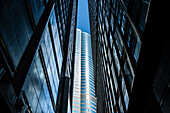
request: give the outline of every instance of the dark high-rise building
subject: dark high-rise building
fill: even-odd
[[[17,112],[26,113],[52,113],[56,112],[61,113],[65,113],[71,111],[72,84],[74,60],[74,46],[76,31],[77,5],[77,0],[19,0],[15,1],[11,0],[0,0],[0,16],[1,14],[0,23],[0,106],[0,111],[3,111],[5,113],[19,113]]]
[[[163,25],[163,23],[166,24],[165,17],[161,12],[167,11],[163,8],[165,3],[158,2],[154,0],[89,0],[89,7],[91,34],[94,35],[92,39],[93,55],[96,62],[94,65],[94,72],[96,84],[97,106],[97,112],[100,113],[151,113],[166,113],[170,112],[170,81],[170,72],[168,71],[170,68],[170,60],[168,59],[170,51],[169,49],[169,41],[165,35],[167,34],[166,29]]]

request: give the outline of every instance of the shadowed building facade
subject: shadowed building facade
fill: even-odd
[[[160,112],[168,113],[170,108],[169,106],[170,104],[168,101],[170,97],[169,94],[169,79],[168,75],[170,75],[169,70],[168,72],[169,66],[168,53],[170,52],[168,49],[169,41],[166,35],[167,35],[166,28],[160,23],[164,23],[168,21],[163,22],[166,17],[162,14],[157,12],[164,12],[166,9],[160,9],[160,11],[155,7],[164,7],[163,3],[152,0],[89,0],[89,7],[91,34],[95,35],[96,39],[91,42],[94,47],[92,52],[96,59],[96,63],[94,72],[96,82],[97,108],[97,112],[102,113],[111,113],[115,112],[122,113],[148,113],[155,112],[162,113]],[[155,27],[159,25],[159,28]],[[158,35],[161,39],[157,37]]]
[[[56,112],[61,113],[65,113],[71,111],[72,83],[73,74],[74,50],[74,42],[76,30],[77,6],[77,0],[21,0],[15,1],[7,0],[0,0],[0,16],[1,14],[0,23],[0,104],[3,106],[0,106],[0,111],[3,111],[7,113],[25,112],[38,113],[42,112],[47,113],[54,113]]]

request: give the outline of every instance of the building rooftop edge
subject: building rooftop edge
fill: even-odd
[[[76,28],[76,30],[81,31],[81,33],[83,33],[88,34],[91,38],[91,35],[90,34],[86,32],[81,30],[80,28]]]

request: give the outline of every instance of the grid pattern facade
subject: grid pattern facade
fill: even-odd
[[[103,95],[98,95],[103,101],[103,112],[109,113],[114,112],[126,113],[128,110],[128,106],[129,104],[131,91],[133,90],[133,86],[135,75],[135,71],[138,61],[141,47],[142,43],[142,37],[145,26],[147,20],[147,16],[149,8],[150,1],[126,0],[97,0],[96,5],[91,5],[88,7],[96,7],[97,9],[96,14],[97,12],[97,19],[96,17],[97,25],[96,27],[97,31],[96,35],[97,39],[96,44],[98,57],[97,62],[97,73],[102,77],[99,79],[103,79],[101,83],[103,87],[102,87],[104,91]],[[92,4],[96,0],[89,0]],[[101,110],[97,112],[102,112]],[[102,68],[99,66],[102,65]],[[100,109],[102,108],[98,108],[98,110]]]
[[[73,90],[73,103],[72,112],[80,112],[80,100],[81,96],[80,98],[81,86],[81,61],[80,63],[81,59],[81,48],[80,50],[81,46],[81,37],[80,39],[81,35],[81,30],[77,29],[76,32],[76,38],[77,36],[76,41],[75,56],[75,61],[74,66],[75,64],[74,69],[75,67],[74,71],[74,75]]]
[[[50,22],[52,26],[48,26],[48,24],[45,29],[42,37],[42,41],[36,54],[29,72],[23,89],[22,89],[25,93],[27,99],[33,111],[31,112],[48,112],[48,111],[52,113],[54,112],[57,100],[58,89],[59,85],[59,73],[57,70],[56,64],[57,65],[59,65],[59,62],[56,62],[55,59],[54,54],[59,55],[61,55],[61,48],[58,49],[58,51],[56,52],[52,51],[54,50],[56,51],[57,49],[52,47],[52,43],[57,46],[60,46],[58,42],[59,41],[59,37],[57,36],[50,36],[50,34],[49,27],[53,27],[51,30],[57,31],[57,25],[54,10],[53,10],[51,14]],[[54,32],[55,35],[59,34],[55,32]],[[55,42],[52,41],[56,40],[55,41]]]
[[[63,107],[65,111],[70,110],[71,81],[73,60],[73,53],[76,23],[77,5],[77,0],[55,0],[39,0],[35,1],[29,0],[21,1],[23,0],[15,1],[11,2],[13,3],[8,3],[9,1],[2,0],[0,3],[1,4],[0,13],[2,14],[2,18],[0,20],[0,56],[2,63],[0,63],[0,74],[1,78],[0,83],[0,102],[4,104],[4,108],[0,107],[4,112],[10,112],[14,113],[19,112],[28,112],[39,113],[43,112],[45,113],[64,112]],[[64,87],[63,82],[64,80],[66,84],[69,84],[67,88]]]
[[[91,46],[91,40],[90,35],[84,32],[80,32],[82,31],[79,29],[77,29],[76,42],[76,47],[75,68],[74,82],[73,95],[73,108],[72,112],[88,112],[95,113],[96,111],[96,105],[95,88],[93,71],[92,49]]]

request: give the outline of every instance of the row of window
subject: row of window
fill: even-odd
[[[45,31],[43,36],[44,36],[42,40],[42,46],[41,46],[42,48],[43,56],[45,60],[46,67],[50,82],[51,88],[52,88],[52,92],[54,97],[54,101],[56,102],[58,89],[59,81],[57,69],[56,64],[54,57],[54,53],[52,47],[52,42],[50,36],[48,27],[46,27]]]
[[[137,5],[132,6],[134,7],[133,11],[132,17],[130,17],[126,10],[128,5],[129,0],[128,1],[122,0],[123,1],[118,0],[114,0],[104,1],[101,0],[98,5],[98,9],[97,9],[99,17],[98,18],[98,32],[99,40],[100,51],[102,55],[103,63],[103,73],[105,73],[104,78],[106,95],[105,96],[106,100],[110,99],[110,94],[114,95],[114,91],[115,91],[115,95],[120,99],[115,101],[119,101],[119,105],[118,105],[121,112],[124,112],[124,110],[127,110],[129,101],[129,93],[132,87],[131,87],[133,82],[134,74],[133,70],[135,67],[138,60],[139,55],[141,46],[141,39],[140,30],[142,31],[142,30],[144,26],[143,20],[145,20],[147,12],[146,10],[147,8],[145,4],[140,1],[135,0],[135,3],[139,2],[141,10],[138,10]],[[131,21],[134,15],[137,11],[139,15],[146,15],[139,19],[139,20],[139,24],[136,20],[138,20],[138,19],[133,19],[136,21]],[[114,104],[113,103],[112,101],[106,101],[106,106],[110,109],[105,108],[110,111],[108,112],[113,111],[113,106],[111,107],[109,106]],[[119,98],[121,94],[125,98]],[[110,5],[112,7],[110,11],[109,9]],[[136,23],[140,26],[135,26]],[[139,31],[136,27],[140,29]],[[147,4],[149,5],[149,1]],[[145,10],[146,12],[143,12]]]
[[[46,25],[45,29],[42,36],[42,40],[40,46],[39,45],[39,50],[36,54],[36,58],[35,58],[28,74],[27,80],[26,80],[25,84],[24,89],[26,93],[26,96],[30,105],[32,108],[33,112],[38,112],[36,113],[43,112],[48,112],[53,113],[54,111],[53,105],[54,107],[57,101],[58,88],[59,84],[59,74],[61,71],[62,63],[62,59],[61,46],[60,44],[57,25],[55,13],[54,8],[51,13],[49,23],[50,21],[50,26]],[[52,33],[52,35],[51,36],[49,27],[51,27]],[[54,54],[56,54],[57,59],[56,59]],[[54,47],[52,46],[53,44],[54,42]],[[43,52],[38,52],[41,51]],[[45,71],[46,69],[46,73]]]
[[[119,75],[120,69],[120,64],[117,56],[117,52],[116,50],[112,52],[109,50],[112,50],[112,47],[111,49],[107,47],[110,47],[108,42],[113,42],[111,37],[111,41],[108,41],[107,36],[109,36],[105,34],[113,35],[109,33],[106,33],[109,31],[108,28],[108,24],[106,16],[103,18],[105,19],[98,19],[101,20],[105,20],[105,24],[102,25],[98,25],[101,26],[105,25],[103,26],[105,27],[101,27],[100,32],[101,30],[101,40],[100,40],[103,47],[102,52],[103,56],[103,60],[104,74],[105,72],[104,79],[104,85],[106,93],[105,94],[106,102],[104,103],[106,103],[105,107],[107,111],[112,112],[116,112],[117,108],[115,107],[118,107],[120,109],[122,105],[120,106],[117,105],[118,106],[114,106],[112,105],[116,105],[115,97],[114,95],[118,95],[114,92],[115,88],[114,90],[115,84],[111,81],[116,81],[117,83],[117,81],[116,78],[112,78],[114,77],[112,76],[116,74],[112,72],[110,66],[111,68],[111,65],[113,61],[114,60],[114,61],[117,67],[117,71],[116,71]],[[120,41],[120,40],[118,40],[119,42],[115,43],[115,45],[116,43],[119,51],[120,52],[118,52],[121,57],[122,53],[121,55],[121,49],[119,45],[118,44],[121,44]],[[111,53],[113,53],[114,58],[112,57]],[[104,10],[103,13],[105,16],[105,12]],[[101,21],[100,23],[102,23]],[[105,29],[106,27],[106,31]],[[104,30],[105,32],[103,32]]]
[[[40,61],[39,55],[37,53],[36,57],[35,61],[34,61],[29,74],[27,77],[26,82],[24,88],[27,99],[33,111],[34,112],[38,112],[36,113],[43,112],[49,112],[54,113],[54,109],[53,108],[52,103],[49,92],[46,81],[42,65]]]
[[[81,40],[81,45],[80,47],[80,43],[76,43],[76,47],[78,44],[78,48],[77,46],[76,51],[77,49],[81,49],[80,55],[81,59],[74,59],[79,61],[81,65],[81,94],[80,93],[81,97],[81,106],[80,111],[85,110],[87,109],[81,107],[88,107],[86,108],[90,110],[90,107],[92,110],[94,106],[95,109],[93,111],[97,110],[96,109],[95,107],[96,105],[91,107],[89,106],[90,100],[85,100],[83,99],[87,99],[88,96],[87,95],[91,96],[89,97],[93,97],[95,96],[95,92],[93,72],[92,55],[91,45],[90,47],[91,42],[87,41],[91,38],[89,36],[83,33],[80,32],[82,31],[77,30],[76,42],[80,42],[80,38]],[[88,56],[84,55],[87,53],[88,53]],[[80,37],[80,33],[81,35],[83,37]],[[75,70],[78,71],[78,70],[79,69]],[[86,73],[87,71],[88,73],[88,74]],[[85,47],[86,45],[86,49]],[[88,68],[88,72],[87,70]],[[83,104],[84,103],[86,104]]]

